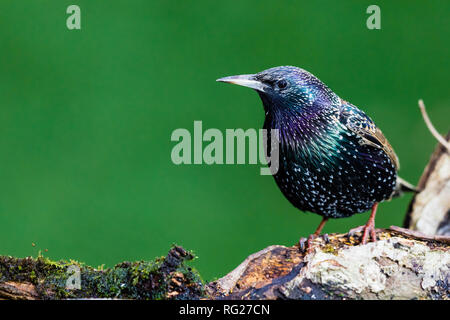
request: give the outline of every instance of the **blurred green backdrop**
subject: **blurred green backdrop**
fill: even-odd
[[[195,251],[199,257],[194,264],[206,280],[221,276],[239,264],[247,255],[272,244],[291,245],[314,230],[320,220],[316,215],[303,213],[292,207],[276,187],[272,177],[259,175],[259,165],[174,165],[171,161],[171,132],[177,128],[193,129],[193,120],[203,120],[203,128],[261,128],[263,120],[262,105],[256,94],[247,89],[216,83],[215,79],[222,76],[255,72],[278,65],[296,65],[311,71],[342,97],[365,110],[384,131],[401,160],[403,178],[416,183],[436,143],[425,127],[416,102],[423,97],[436,127],[442,132],[448,131],[449,89],[449,23],[450,1],[376,1],[381,8],[381,30],[368,30],[366,8],[374,1],[178,1],[33,1],[1,0],[0,5],[0,104],[0,253],[18,256],[37,255],[38,250],[49,249],[45,254],[53,259],[76,259],[95,266],[105,263],[108,267],[123,260],[151,259],[167,252],[173,242]],[[381,205],[377,219],[377,227],[401,225],[410,196]],[[368,214],[361,214],[351,218],[331,221],[324,232],[343,232],[366,221]],[[66,27],[66,6],[75,3],[81,7],[82,30],[69,31]]]

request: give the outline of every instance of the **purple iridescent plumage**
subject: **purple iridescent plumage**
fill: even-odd
[[[398,161],[393,149],[373,122],[365,113],[339,97],[321,81],[310,73],[297,67],[285,66],[269,69],[253,75],[238,76],[241,78],[228,77],[220,80],[254,88],[258,93],[263,103],[266,116],[264,126],[269,132],[268,139],[270,139],[270,130],[278,129],[280,137],[279,162],[280,167],[274,178],[281,191],[292,204],[302,210],[314,212],[328,218],[339,218],[366,211],[375,204],[391,197],[396,186]]]

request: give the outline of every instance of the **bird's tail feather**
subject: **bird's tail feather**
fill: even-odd
[[[417,187],[406,181],[400,177],[398,175],[396,183],[396,187],[391,197],[393,197],[392,198],[401,196],[406,192],[413,192],[415,193],[419,191]]]

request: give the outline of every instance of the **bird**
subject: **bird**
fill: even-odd
[[[265,113],[263,129],[267,130],[267,139],[270,139],[272,130],[277,129],[279,137],[279,168],[273,176],[277,185],[283,194],[292,205],[300,210],[318,214],[323,218],[316,230],[307,238],[307,248],[310,253],[313,240],[320,235],[325,223],[330,219],[344,218],[371,210],[370,216],[366,224],[350,230],[349,234],[362,233],[361,243],[366,244],[369,239],[376,242],[375,217],[379,203],[408,191],[416,191],[415,187],[398,176],[400,165],[399,160],[391,145],[369,116],[353,104],[341,98],[313,74],[301,68],[292,66],[279,66],[256,73],[224,77],[216,80],[255,89],[261,99]],[[267,153],[270,157],[270,144],[266,140]],[[302,237],[301,242],[302,248],[306,239]]]

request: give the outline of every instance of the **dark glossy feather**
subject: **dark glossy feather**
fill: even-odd
[[[254,88],[261,98],[265,112],[264,128],[269,131],[269,140],[271,130],[276,129],[280,132],[279,169],[274,178],[281,191],[292,204],[301,210],[313,212],[328,218],[340,218],[366,211],[377,203],[391,198],[403,183],[398,183],[397,171],[399,167],[399,161],[393,149],[381,131],[367,115],[355,106],[343,100],[315,76],[303,69],[289,66],[268,69],[254,75],[242,75],[223,78],[218,80]]]
[[[394,164],[397,170],[400,169],[400,164],[398,158],[390,144],[381,131],[367,115],[356,107],[345,101],[343,101],[340,109],[339,120],[349,129],[363,138],[363,143],[378,147],[384,150]]]

